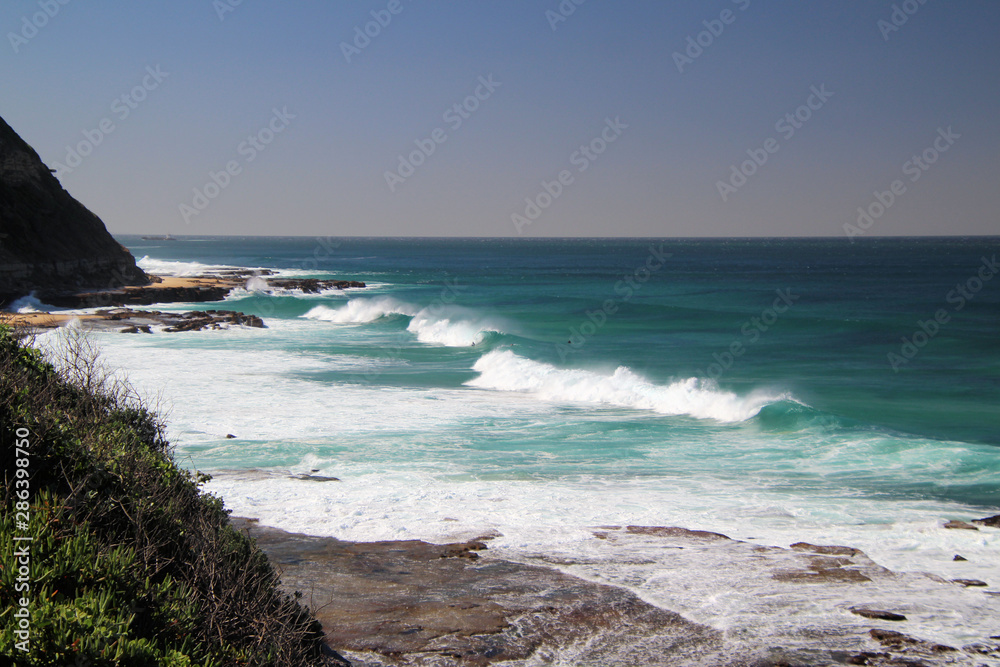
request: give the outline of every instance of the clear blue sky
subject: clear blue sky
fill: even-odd
[[[192,0],[128,3],[105,0],[5,0],[0,7],[0,114],[58,171],[62,185],[104,219],[114,233],[523,236],[674,236],[843,235],[862,207],[880,215],[860,230],[866,235],[999,234],[1000,225],[1000,3],[991,0],[811,1],[720,0],[691,2],[585,0],[429,2],[416,0],[334,1]],[[368,22],[389,16],[388,26],[368,25],[376,35],[345,57],[344,48]],[[435,150],[410,172],[398,160],[418,149],[417,141]],[[75,166],[66,146],[89,148],[86,133],[101,142]],[[927,150],[934,164],[907,163]],[[560,6],[573,12],[556,22]]]

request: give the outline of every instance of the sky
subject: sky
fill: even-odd
[[[0,7],[0,114],[56,171],[62,185],[118,234],[530,237],[1000,235],[1000,3],[993,0],[779,0],[641,1],[582,0],[370,1],[165,0],[137,3],[103,0],[4,0]]]

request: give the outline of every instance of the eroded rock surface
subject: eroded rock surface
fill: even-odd
[[[486,540],[440,545],[417,541],[358,543],[290,534],[250,523],[243,523],[281,571],[283,586],[303,592],[305,601],[324,625],[328,644],[360,665],[482,665],[533,658],[543,662],[558,652],[579,651],[581,664],[601,664],[610,655],[616,656],[612,664],[679,664],[713,651],[720,633],[648,604],[626,590],[584,581],[553,569],[515,563],[485,556]]]

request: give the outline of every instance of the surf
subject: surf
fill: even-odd
[[[526,393],[545,401],[586,403],[651,411],[666,415],[685,415],[701,419],[712,419],[723,422],[742,422],[755,417],[765,406],[780,401],[793,400],[789,394],[757,391],[745,396],[720,389],[713,381],[691,377],[666,384],[653,383],[626,366],[619,366],[610,374],[582,369],[562,369],[550,364],[522,357],[509,350],[494,350],[482,356],[472,367],[480,376],[465,383],[471,387],[494,390]]]
[[[450,347],[470,347],[481,343],[488,339],[491,333],[503,333],[502,325],[470,309],[438,303],[427,306],[419,306],[388,296],[371,298],[356,298],[339,307],[317,305],[301,317],[308,319],[324,321],[342,325],[361,325],[397,315],[410,318],[406,330],[414,334],[420,343]]]

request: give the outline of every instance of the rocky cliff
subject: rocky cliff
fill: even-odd
[[[0,303],[38,288],[49,289],[102,288],[149,284],[149,278],[136,265],[134,257],[112,237],[101,220],[68,193],[36,153],[4,120],[0,117]]]

